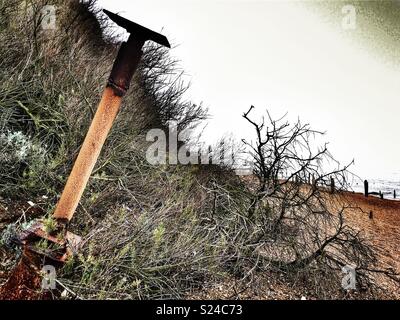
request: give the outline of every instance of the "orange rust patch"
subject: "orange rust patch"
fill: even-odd
[[[29,262],[27,258],[23,258],[12,272],[8,280],[0,289],[0,300],[35,300],[44,299],[43,295],[41,291],[41,278],[37,269]]]

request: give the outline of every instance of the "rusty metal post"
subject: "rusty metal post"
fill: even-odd
[[[128,41],[123,43],[116,59],[109,79],[96,113],[72,170],[60,199],[58,203],[53,216],[57,221],[65,223],[71,220],[75,211],[99,156],[103,145],[106,139],[114,121],[119,111],[122,99],[129,87],[132,78],[139,64],[142,54],[142,48],[146,40],[151,40],[165,46],[170,47],[168,40],[163,36],[108,11],[103,11],[116,23],[131,33]]]
[[[365,197],[368,197],[369,193],[368,182],[366,179],[364,182],[364,193]]]
[[[67,182],[61,197],[54,213],[54,218],[61,220],[65,220],[69,221],[72,217],[77,207],[79,202],[104,143],[119,110],[121,99],[114,91],[111,87],[107,87],[104,93],[99,106],[89,130],[80,151]]]
[[[76,209],[105,142],[114,121],[119,111],[122,99],[128,88],[132,77],[139,63],[142,54],[141,47],[145,41],[137,41],[130,38],[128,44],[124,43],[117,58],[110,76],[108,83],[90,127],[74,165],[63,192],[53,215],[58,221],[70,221]]]

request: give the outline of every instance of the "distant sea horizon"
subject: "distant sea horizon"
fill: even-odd
[[[369,185],[369,192],[382,192],[384,196],[384,199],[399,200],[400,202],[400,172],[395,172],[397,173],[386,174],[379,178],[369,178],[367,177],[363,179],[355,177],[353,179],[350,183],[350,190],[355,192],[364,193],[364,180],[367,180]],[[396,199],[394,199],[394,189],[396,192]]]

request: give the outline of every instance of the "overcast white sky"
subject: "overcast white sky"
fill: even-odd
[[[164,1],[148,0],[144,1],[100,0],[99,4],[155,31],[162,31],[177,48],[171,49],[171,54],[181,60],[181,65],[188,75],[192,85],[189,96],[194,102],[201,102],[210,109],[211,118],[205,134],[210,140],[216,140],[224,134],[232,132],[238,139],[251,137],[252,131],[240,115],[254,104],[260,114],[267,108],[276,117],[288,112],[290,119],[300,118],[303,122],[308,122],[316,129],[327,131],[326,139],[330,144],[330,149],[337,159],[344,163],[355,158],[356,164],[352,170],[363,178],[381,178],[400,171],[400,151],[398,147],[400,115],[399,101],[400,89],[400,67],[370,52],[369,47],[354,41],[354,30],[344,30],[341,26],[342,12],[328,22],[307,3],[296,1],[228,1],[208,0]]]

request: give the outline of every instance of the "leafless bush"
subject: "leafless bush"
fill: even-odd
[[[325,167],[334,161],[325,144],[322,148],[312,149],[312,137],[323,133],[311,129],[309,125],[304,125],[299,121],[292,125],[283,118],[275,120],[269,115],[259,123],[251,119],[250,114],[254,107],[252,107],[242,116],[254,127],[256,134],[255,145],[245,141],[254,163],[254,176],[249,193],[250,205],[247,210],[248,216],[259,227],[251,242],[259,245],[260,255],[267,260],[270,266],[296,275],[300,270],[323,274],[315,285],[326,290],[341,289],[340,273],[343,267],[352,266],[357,272],[358,287],[365,289],[372,286],[371,271],[377,266],[377,259],[372,247],[358,232],[347,225],[344,220],[344,212],[352,206],[341,197],[341,190],[346,188],[347,170],[350,165],[325,171]],[[381,271],[392,279],[396,275],[391,270]],[[335,187],[331,188],[332,179]]]

